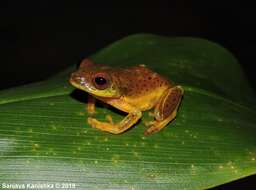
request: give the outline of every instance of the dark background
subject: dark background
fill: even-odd
[[[218,43],[231,51],[239,60],[252,86],[256,88],[256,78],[254,74],[255,60],[255,47],[256,41],[254,25],[255,25],[255,6],[245,1],[198,1],[179,0],[161,1],[134,1],[133,3],[129,1],[97,1],[48,1],[0,1],[0,89],[3,89],[44,79],[65,68],[71,65],[79,63],[82,58],[88,56],[107,45],[117,40],[130,34],[139,33],[150,33],[168,36],[192,36],[205,38]],[[224,189],[235,188],[248,189],[253,183],[255,176],[232,183],[228,185],[219,187]]]

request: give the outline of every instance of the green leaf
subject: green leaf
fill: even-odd
[[[3,91],[0,94],[0,182],[16,184],[46,184],[65,183],[69,185],[75,184],[77,189],[199,189],[203,189],[215,186],[256,173],[256,126],[255,95],[242,72],[240,67],[235,58],[223,48],[207,40],[183,37],[169,38],[146,34],[139,34],[130,36],[114,43],[91,57],[95,62],[113,66],[126,66],[144,64],[184,87],[185,94],[176,119],[160,132],[147,137],[143,136],[143,132],[146,128],[143,122],[150,119],[146,111],[141,122],[130,130],[120,135],[112,135],[92,128],[86,124],[87,114],[85,108],[85,93],[76,90],[67,83],[69,75],[76,67],[70,68],[45,81]],[[109,108],[98,106],[96,118],[103,120],[106,114],[111,114],[115,121],[120,120],[123,116]]]

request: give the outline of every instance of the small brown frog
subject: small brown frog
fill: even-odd
[[[114,68],[93,63],[93,61],[89,59],[84,59],[81,63],[79,69],[70,76],[70,83],[77,88],[87,92],[91,96],[88,102],[87,109],[90,114],[93,114],[95,110],[95,98],[120,110],[129,114],[124,119],[117,123],[109,122],[102,122],[88,116],[88,122],[92,127],[115,134],[121,133],[125,131],[135,124],[142,116],[142,112],[154,108],[154,116],[155,120],[149,123],[149,128],[145,131],[145,135],[149,135],[162,129],[171,121],[175,118],[177,111],[183,95],[183,90],[181,86],[175,86],[173,83],[157,73],[149,69],[144,65],[135,66],[128,68]]]

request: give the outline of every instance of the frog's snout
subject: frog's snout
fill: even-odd
[[[72,73],[71,76],[70,80],[72,84],[73,83],[84,85],[85,83],[85,78],[80,75],[79,74],[75,72],[76,73]]]

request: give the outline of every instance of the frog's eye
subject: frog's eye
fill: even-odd
[[[94,85],[97,89],[102,90],[107,89],[105,88],[109,87],[109,80],[110,82],[109,77],[107,74],[103,73],[98,73],[94,76],[93,81]]]

